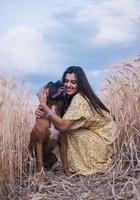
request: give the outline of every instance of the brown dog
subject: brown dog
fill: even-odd
[[[67,145],[66,134],[64,133],[60,133],[50,121],[49,118],[36,118],[36,122],[31,132],[30,139],[29,147],[28,148],[33,158],[35,154],[36,160],[36,170],[39,171],[44,167],[47,169],[51,169],[52,165],[56,163],[57,159],[55,155],[52,152],[57,145],[58,143],[61,158],[65,173],[69,174],[67,158]],[[62,88],[62,84],[59,80],[55,83],[51,82],[47,84],[44,88],[46,89],[47,95],[47,103],[50,108],[55,112],[60,115],[63,100],[64,100],[65,93],[63,89]]]

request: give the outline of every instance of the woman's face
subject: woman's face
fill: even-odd
[[[77,83],[76,78],[74,73],[68,73],[65,75],[64,86],[66,87],[66,91],[68,95],[72,95],[76,94],[78,90],[77,87]]]

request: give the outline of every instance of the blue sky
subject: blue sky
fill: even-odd
[[[9,74],[25,80],[29,87],[36,93],[39,88],[45,83],[51,80],[56,80],[61,79],[62,74],[67,67],[71,65],[81,65],[85,71],[90,82],[95,90],[99,90],[102,81],[108,73],[109,67],[119,63],[140,53],[140,4],[140,0],[72,0],[17,0],[0,0],[0,74]]]

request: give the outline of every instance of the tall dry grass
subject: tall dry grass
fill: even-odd
[[[17,193],[21,191],[16,191],[16,185],[23,185],[23,179],[27,176],[27,172],[29,171],[30,164],[28,158],[28,152],[27,148],[29,140],[30,131],[34,121],[34,106],[33,101],[30,101],[30,91],[24,88],[24,84],[18,83],[13,79],[8,78],[0,76],[0,81],[0,199],[5,199],[9,195],[13,193]]]
[[[115,199],[119,199],[122,195],[124,199],[126,193],[132,195],[132,199],[140,199],[140,55],[135,59],[130,61],[124,62],[117,66],[112,67],[110,72],[110,76],[105,80],[105,86],[102,94],[106,103],[114,116],[116,121],[116,140],[114,144],[115,159],[112,174],[113,172],[113,186],[112,191]],[[117,188],[120,181],[121,181],[122,187],[119,193]]]
[[[65,199],[70,200],[109,200],[130,199],[135,200],[140,199],[140,55],[134,60],[123,63],[119,66],[112,67],[109,75],[105,82],[104,89],[101,95],[105,103],[109,108],[115,117],[116,123],[116,127],[111,127],[115,130],[116,139],[114,143],[114,151],[115,153],[113,166],[105,174],[96,174],[89,176],[78,176],[75,174],[68,177],[64,175],[61,163],[59,161],[53,170],[49,172],[41,179],[31,173],[33,163],[29,162],[27,148],[29,140],[29,134],[34,122],[34,112],[35,108],[32,101],[29,100],[27,93],[24,94],[23,90],[21,88],[17,88],[17,82],[7,80],[1,76],[0,81],[0,130],[0,141],[1,139],[0,154],[1,159],[0,164],[0,195],[1,193],[0,199],[4,199],[39,200],[61,200]]]
[[[115,117],[117,128],[117,137],[115,145],[115,150],[117,153],[117,157],[116,162],[118,171],[121,171],[124,167],[125,164],[129,164],[127,167],[134,168],[136,164],[139,164],[140,160],[140,55],[134,61],[128,62],[123,62],[122,65],[113,67],[111,70],[110,76],[105,81],[105,87],[103,92],[105,101],[112,113]]]

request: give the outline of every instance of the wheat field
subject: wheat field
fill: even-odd
[[[65,176],[62,167],[60,160],[58,162],[51,171],[42,173],[40,176],[34,173],[34,161],[30,159],[28,152],[28,147],[30,132],[35,120],[34,112],[38,102],[32,99],[30,91],[25,88],[24,84],[17,82],[13,79],[0,76],[0,199],[21,200],[61,200],[65,199],[70,200],[106,200],[131,199],[135,200],[140,199],[140,54],[137,57],[129,61],[126,61],[117,66],[111,67],[109,76],[104,81],[104,88],[101,92],[101,98],[111,111],[115,118],[116,126],[112,127],[115,133],[116,139],[113,145],[114,147],[114,161],[112,166],[105,174],[96,174],[86,177],[74,174],[70,176]]]

